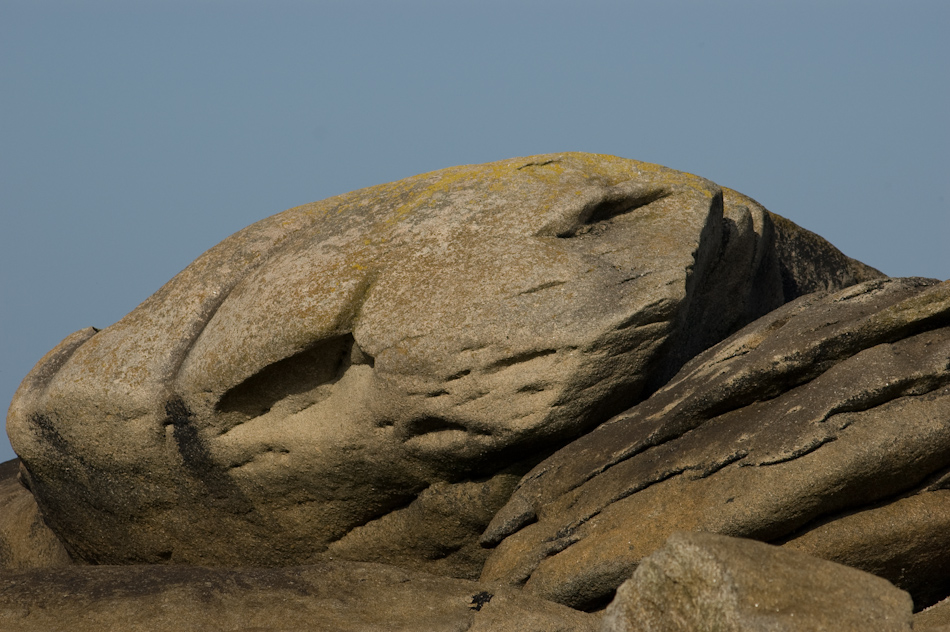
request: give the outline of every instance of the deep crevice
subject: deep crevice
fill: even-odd
[[[267,366],[227,391],[218,402],[216,409],[219,413],[237,412],[249,419],[265,414],[277,403],[289,397],[309,392],[324,384],[332,383],[340,379],[348,367],[354,364],[374,365],[374,359],[359,348],[351,333],[321,341],[302,351]]]
[[[565,281],[549,281],[522,291],[517,293],[517,297],[518,296],[534,293],[547,289],[567,284]]]
[[[599,225],[603,225],[617,217],[627,214],[668,196],[672,193],[661,188],[636,195],[609,193],[580,213],[579,221],[577,225],[556,234],[557,238],[574,238],[587,234]]]
[[[516,354],[499,360],[486,366],[486,371],[495,371],[512,366],[557,353],[557,349],[543,349],[545,350],[532,351]]]

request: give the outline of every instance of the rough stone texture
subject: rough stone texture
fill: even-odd
[[[706,531],[780,543],[880,574],[911,593],[920,608],[950,593],[950,532],[947,528],[947,487],[950,459],[950,282],[905,279],[871,281],[833,294],[815,293],[779,308],[686,364],[674,380],[646,401],[563,448],[528,473],[507,505],[498,513],[482,538],[487,545],[500,543],[486,564],[482,580],[506,580],[547,598],[583,609],[603,604],[641,561],[677,530]]]
[[[71,561],[62,544],[44,522],[32,494],[18,482],[19,460],[15,459],[0,464],[0,569],[21,570],[69,565]]]
[[[42,571],[0,572],[0,630],[7,632],[100,632],[104,630],[133,630],[145,632],[249,632],[253,631],[362,632],[416,631],[423,632],[586,632],[596,629],[598,618],[522,594],[515,590],[482,585],[472,581],[443,578],[382,565],[353,562],[333,562],[313,566],[266,569],[235,569],[174,566],[77,566]]]
[[[908,594],[874,575],[760,542],[705,533],[680,533],[670,537],[663,547],[643,560],[630,580],[621,585],[602,622],[601,632],[802,632],[909,632],[912,628],[912,601]]]
[[[856,567],[886,578],[913,594],[918,607],[930,605],[950,594],[950,547],[948,543],[950,531],[950,490],[940,488],[933,490],[926,489],[905,498],[898,498],[875,507],[838,517],[827,524],[821,524],[783,543],[785,547],[802,551],[821,558]],[[944,423],[950,421],[945,415]]]
[[[688,358],[760,315],[807,291],[838,288],[881,275],[744,196],[692,175],[630,160],[585,154],[557,154],[442,170],[292,209],[252,225],[208,251],[121,321],[101,331],[89,327],[68,337],[28,374],[11,404],[7,428],[44,516],[75,559],[89,563],[300,564],[330,556],[401,564],[462,577],[477,577],[487,552],[477,545],[478,536],[525,471],[554,449],[639,401],[675,373]]]
[[[915,631],[924,630],[931,632],[937,632],[950,631],[950,599],[946,599],[924,610],[915,614],[913,618],[913,628]]]

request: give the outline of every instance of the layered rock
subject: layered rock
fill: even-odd
[[[701,630],[715,630],[719,632],[798,632],[804,630],[819,632],[909,632],[912,628],[912,601],[909,595],[884,580],[873,575],[797,552],[750,540],[710,534],[677,532],[658,550],[643,560],[631,578],[622,584],[603,618],[602,632],[695,632]]]
[[[834,293],[814,293],[777,309],[690,361],[670,383],[644,402],[563,448],[531,471],[485,533],[484,543],[498,546],[484,567],[483,580],[506,580],[549,599],[588,609],[604,603],[645,557],[660,547],[675,530],[705,531],[772,542],[875,573],[911,593],[918,609],[950,593],[950,531],[948,527],[950,452],[950,283],[923,279],[874,280]]]
[[[302,564],[329,557],[391,562],[460,577],[477,577],[487,553],[476,540],[526,471],[550,452],[640,401],[670,378],[687,359],[754,319],[807,292],[839,288],[882,276],[740,194],[691,175],[636,161],[584,154],[557,154],[442,170],[292,209],[248,227],[207,252],[122,320],[103,330],[81,329],[48,354],[25,379],[11,406],[7,429],[44,518],[76,560],[89,563]],[[495,524],[492,539],[508,534]]]

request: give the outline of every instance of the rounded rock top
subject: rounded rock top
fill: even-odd
[[[209,250],[119,322],[101,330],[81,329],[47,354],[24,380],[9,410],[8,432],[43,515],[75,559],[95,563],[170,562],[209,564],[286,564],[311,562],[329,555],[416,565],[454,557],[451,573],[474,575],[484,558],[476,541],[521,475],[547,454],[638,402],[662,385],[687,359],[788,300],[816,289],[835,289],[881,275],[746,197],[693,175],[638,161],[594,154],[562,153],[444,169],[290,209],[251,225]],[[471,518],[461,527],[449,518],[461,506]],[[403,535],[426,523],[434,534]]]

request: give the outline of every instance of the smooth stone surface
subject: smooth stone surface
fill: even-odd
[[[919,609],[950,593],[950,566],[944,563],[950,544],[946,505],[950,462],[950,282],[917,279],[871,281],[833,294],[816,293],[781,307],[689,362],[673,381],[644,402],[552,455],[527,475],[482,538],[487,545],[498,545],[484,568],[482,579],[524,584],[527,591],[580,608],[593,608],[604,602],[638,565],[676,530],[705,531],[781,543],[875,572],[911,592]]]
[[[746,323],[805,292],[846,286],[881,274],[843,255],[826,241],[770,213],[748,198],[691,174],[611,156],[568,153],[445,169],[291,209],[250,226],[208,251],[121,321],[100,331],[88,327],[67,338],[28,374],[11,404],[7,428],[44,516],[75,559],[89,563],[300,564],[330,557],[389,562],[461,577],[477,577],[487,553],[477,538],[523,474],[551,451],[639,401],[669,378],[686,360]]]
[[[18,480],[19,460],[14,459],[0,464],[0,569],[17,570],[65,566],[72,563],[62,544],[44,522],[33,496]]]
[[[496,588],[469,581],[438,577],[375,564],[333,562],[314,566],[261,569],[235,569],[174,566],[77,566],[39,571],[0,572],[0,630],[24,632],[130,630],[145,632],[264,632],[297,630],[311,632],[434,631],[485,632],[587,632],[596,629],[598,618],[519,593],[511,588]]]
[[[664,546],[643,560],[631,578],[622,585],[604,615],[601,632],[795,632],[909,632],[912,628],[912,602],[909,595],[876,576],[786,549],[754,541],[711,534],[678,532],[671,536]]]

